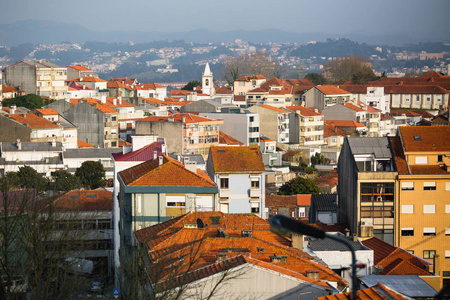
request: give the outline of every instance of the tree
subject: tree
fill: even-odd
[[[301,177],[297,177],[282,185],[279,190],[279,194],[282,195],[286,195],[307,194],[317,194],[321,193],[321,192],[320,188],[310,179]]]
[[[315,153],[315,154],[311,156],[311,164],[313,167],[318,164],[326,164],[327,162],[327,160],[324,155],[318,152]]]
[[[105,171],[103,166],[100,162],[90,161],[86,161],[75,171],[75,176],[78,177],[82,185],[87,189],[95,189],[105,185]]]
[[[81,183],[79,179],[79,178],[64,170],[59,170],[57,171],[56,171],[53,177],[53,181],[50,182],[49,187],[51,190],[56,191],[67,191],[77,189],[81,187]]]
[[[61,228],[61,221],[55,217],[55,211],[52,198],[47,197],[43,194],[37,194],[35,189],[11,189],[8,180],[1,180],[0,185],[0,241],[0,299],[69,299],[81,290],[86,289],[89,282],[87,278],[79,274],[69,274],[62,264],[66,257],[76,255],[79,246],[75,241],[83,240],[85,233],[73,227]],[[79,226],[72,219],[75,215],[65,215],[63,223],[72,226]]]
[[[195,87],[200,86],[202,85],[201,81],[197,80],[192,80],[188,82],[182,89],[183,90],[194,90]]]
[[[270,56],[267,52],[261,51],[249,54],[245,54],[235,57],[229,57],[222,63],[221,74],[222,78],[226,80],[231,87],[235,80],[244,75],[262,75],[269,78],[274,77],[281,78],[285,72],[283,66],[277,61]]]
[[[5,99],[3,102],[3,106],[8,106],[15,105],[18,107],[24,107],[29,109],[33,109],[40,108],[45,105],[45,103],[43,99],[39,96],[34,94],[29,94],[27,95],[21,96],[14,98],[9,99]]]
[[[321,85],[326,83],[326,79],[324,78],[322,74],[316,73],[308,73],[308,74],[304,76],[304,78],[309,80],[316,85]]]
[[[337,59],[327,62],[324,66],[325,73],[325,77],[332,83],[336,84],[343,83],[350,81],[355,84],[359,84],[374,80],[378,78],[374,73],[369,62],[365,58],[361,57],[353,56],[342,58]]]
[[[25,167],[20,167],[18,173],[17,171],[17,176],[19,180],[19,185],[24,188],[33,188],[37,190],[37,192],[41,192],[45,190],[47,187],[48,182],[46,178],[40,174],[33,168],[29,166],[23,166]],[[12,174],[8,176],[14,177],[14,175]]]

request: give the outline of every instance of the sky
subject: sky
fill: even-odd
[[[148,0],[79,0],[75,1],[59,0],[0,0],[0,24],[9,24],[22,20],[46,20],[79,24],[93,31],[132,31],[181,32],[199,29],[209,29],[215,31],[277,29],[300,33],[351,33],[425,35],[437,32],[442,36],[450,38],[450,0],[284,0],[280,1],[268,0],[220,0],[164,0],[160,1]]]

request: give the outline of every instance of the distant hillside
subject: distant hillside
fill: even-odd
[[[361,33],[337,34],[333,33],[296,33],[273,29],[254,31],[240,30],[221,32],[216,32],[202,29],[186,32],[171,33],[157,32],[150,32],[140,31],[138,27],[135,31],[118,31],[96,32],[76,24],[47,21],[26,20],[28,21],[20,21],[13,24],[0,24],[0,45],[10,46],[15,46],[26,43],[37,44],[41,43],[46,44],[53,44],[65,41],[76,43],[83,43],[87,41],[110,42],[127,42],[131,40],[136,43],[144,43],[161,40],[183,40],[187,42],[208,43],[214,43],[229,42],[239,39],[256,43],[280,42],[291,43],[305,43],[309,41],[323,41],[329,38],[347,38],[362,43],[400,45],[406,43],[416,43],[421,41],[421,37],[412,37],[396,35],[379,35],[377,36]],[[432,37],[428,36],[425,41],[443,41],[441,37]]]

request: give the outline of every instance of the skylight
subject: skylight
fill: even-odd
[[[414,141],[422,141],[422,140],[420,136],[414,136]]]

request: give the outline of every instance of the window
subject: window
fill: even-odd
[[[401,213],[404,214],[413,214],[414,212],[414,205],[402,205],[401,208]]]
[[[111,147],[116,147],[117,146],[117,142],[113,141],[112,143],[111,141]]]
[[[434,205],[424,205],[423,208],[423,213],[426,214],[432,214],[436,213],[436,206]]]
[[[142,199],[141,195],[138,195],[137,198],[136,202],[137,210],[138,213],[142,213]]]
[[[417,95],[416,98],[417,101],[420,101],[420,95]]]
[[[423,230],[423,235],[426,236],[436,236],[436,228],[434,227],[424,227]]]
[[[256,80],[253,80],[252,83],[253,86],[256,86]]]
[[[167,207],[185,207],[185,196],[166,196],[166,203]]]
[[[450,236],[450,227],[446,227],[445,230],[445,234],[446,236]]]
[[[437,161],[439,162],[443,162],[443,155],[437,155]]]
[[[259,127],[249,127],[249,132],[259,132]]]
[[[394,200],[394,183],[361,183],[361,202],[389,202]]]
[[[450,259],[450,250],[445,250],[445,257],[446,259]]]
[[[301,218],[305,218],[306,216],[306,208],[304,207],[299,207],[299,217]]]
[[[413,254],[414,254],[414,250],[406,250],[408,253]]]
[[[111,118],[112,122],[114,122],[118,119],[117,118],[116,116],[112,116]]]
[[[446,204],[445,207],[445,213],[450,213],[450,204]]]
[[[249,122],[254,122],[254,117],[252,116],[249,117]]]
[[[243,81],[239,81],[239,86],[245,86],[245,82]]]
[[[445,190],[448,191],[450,191],[450,181],[447,181],[445,186]]]
[[[428,157],[424,156],[426,157],[422,157],[418,156],[415,159],[415,164],[428,164]]]
[[[430,97],[427,97],[427,102],[428,102],[432,99]]]
[[[259,142],[259,138],[249,138],[249,143],[258,143]]]
[[[414,182],[402,182],[401,185],[401,189],[404,190],[414,190]]]
[[[401,235],[404,236],[414,236],[414,228],[402,228],[401,231]]]
[[[434,250],[424,250],[423,253],[423,258],[426,259],[431,259],[436,255],[436,251]]]
[[[393,206],[362,206],[361,209],[361,218],[393,218],[394,215],[393,210]]]
[[[251,188],[253,188],[258,189],[260,187],[259,183],[259,179],[251,179]]]
[[[220,187],[223,189],[228,189],[229,187],[229,178],[220,178]]]
[[[251,205],[251,212],[254,213],[259,213],[260,211],[259,203],[252,202]]]
[[[450,271],[443,271],[443,277],[450,277]]]
[[[436,190],[436,183],[434,182],[424,182],[424,186],[423,189],[426,190]]]

